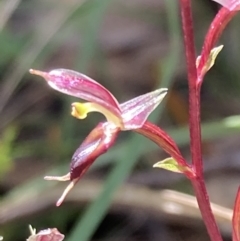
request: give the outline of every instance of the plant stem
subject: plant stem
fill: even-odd
[[[222,7],[217,14],[213,20],[206,35],[201,53],[201,58],[198,67],[198,85],[201,85],[205,73],[202,73],[202,69],[203,69],[207,61],[208,61],[209,55],[211,51],[215,46],[216,42],[217,42],[226,26],[232,18],[236,15],[237,11],[231,11],[226,8]]]
[[[180,3],[183,29],[185,50],[187,65],[188,78],[189,86],[189,113],[190,135],[190,141],[193,167],[195,170],[197,176],[202,176],[203,165],[202,162],[201,138],[200,119],[200,95],[199,90],[197,87],[197,71],[195,61],[196,63],[196,58],[194,40],[193,26],[191,5],[190,0],[181,0]]]
[[[181,15],[182,19],[182,24],[184,37],[184,41],[188,75],[189,89],[189,114],[190,136],[190,141],[192,160],[193,171],[195,171],[195,177],[191,179],[194,189],[199,207],[205,224],[210,237],[212,241],[222,241],[222,238],[213,215],[210,204],[209,199],[205,185],[203,175],[202,151],[201,144],[201,138],[200,115],[200,86],[197,85],[198,75],[197,77],[196,59],[194,39],[192,13],[190,0],[180,0]]]
[[[175,159],[180,166],[184,167],[185,171],[184,172],[185,176],[189,178],[191,180],[195,178],[195,176],[190,165],[189,165],[183,157],[181,153],[173,139],[165,132],[160,128],[154,124],[150,122],[146,121],[141,128],[133,130],[138,133],[143,135],[154,142],[171,156]]]
[[[222,241],[222,237],[219,230],[215,220],[215,218],[212,212],[209,199],[204,180],[203,178],[196,178],[191,180],[195,193],[199,208],[201,213],[206,227],[211,240],[212,241]]]

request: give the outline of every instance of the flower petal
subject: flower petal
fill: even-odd
[[[32,235],[26,240],[28,241],[62,241],[64,239],[64,235],[59,232],[56,228],[52,228],[51,230],[50,228],[48,229],[42,230],[36,234],[34,229]]]
[[[161,88],[143,95],[141,95],[135,98],[121,104],[120,105],[125,130],[128,130],[141,128],[144,123],[152,112],[160,103],[163,99],[167,93],[167,89],[165,88]]]
[[[112,112],[115,115],[121,119],[121,113],[118,102],[112,94],[104,87],[89,77],[85,75],[78,72],[66,69],[56,69],[49,72],[49,73],[36,70],[30,69],[30,73],[42,76],[48,83],[52,88],[60,92],[73,96],[78,97],[84,100],[91,102],[96,103]]]
[[[226,8],[231,11],[240,10],[240,0],[212,0],[216,2],[217,2]]]
[[[71,164],[70,167],[70,179],[73,180],[82,176],[82,173],[86,171],[89,167],[96,159],[98,157],[104,153],[113,145],[120,130],[120,129],[115,127],[111,128],[112,126],[107,122],[103,123],[99,123],[97,127],[96,126],[80,146],[75,152],[72,158]]]
[[[69,192],[75,185],[89,168],[92,164],[100,155],[104,153],[113,145],[120,130],[121,129],[113,125],[112,125],[107,122],[103,123],[99,123],[97,127],[96,126],[80,146],[75,152],[72,159],[70,166],[70,172],[66,175],[60,177],[56,176],[49,176],[45,177],[45,180],[49,180],[66,181],[70,180],[71,181],[55,205],[60,206]]]

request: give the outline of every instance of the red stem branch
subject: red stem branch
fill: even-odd
[[[192,180],[194,177],[194,173],[193,173],[191,168],[184,158],[183,157],[181,153],[173,139],[169,136],[162,129],[150,122],[146,121],[142,127],[134,130],[136,132],[143,135],[148,138],[154,142],[171,156],[176,160],[178,164],[185,168],[185,172],[184,173],[188,178]]]
[[[194,190],[196,194],[197,201],[205,224],[208,231],[210,237],[212,241],[222,241],[222,238],[213,215],[210,204],[204,181],[203,174],[202,152],[201,143],[201,137],[200,114],[200,89],[197,84],[198,78],[196,64],[196,59],[193,28],[192,12],[190,0],[180,0],[181,13],[184,39],[185,50],[187,66],[188,77],[189,87],[189,114],[190,136],[190,142],[192,159],[193,171],[195,171],[195,178],[191,179]]]
[[[200,89],[201,82],[202,83],[205,72],[202,71],[205,65],[208,60],[211,50],[215,47],[215,45],[217,42],[226,26],[232,18],[236,15],[237,11],[231,11],[224,7],[222,7],[217,14],[211,24],[207,33],[205,37],[205,39],[201,53],[201,58],[198,67],[198,84]]]
[[[190,135],[190,141],[193,167],[195,171],[198,176],[202,176],[202,171],[203,167],[202,162],[201,138],[200,119],[200,101],[199,90],[197,87],[197,78],[196,59],[194,39],[193,26],[192,13],[190,0],[181,0],[180,3],[183,29],[185,50],[187,65],[188,78],[189,86],[189,113]]]
[[[218,227],[210,205],[209,197],[206,188],[205,183],[203,178],[197,178],[191,180],[194,190],[199,207],[200,211],[202,216],[209,235],[211,240],[212,241],[222,241],[222,237]]]

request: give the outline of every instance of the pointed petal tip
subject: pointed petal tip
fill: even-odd
[[[62,204],[65,199],[67,195],[72,189],[75,185],[78,179],[74,179],[74,180],[70,182],[70,183],[66,188],[61,196],[58,200],[56,204],[57,208],[58,207]]]
[[[165,95],[164,96],[168,93],[168,88],[162,88],[160,89],[161,95]]]
[[[153,168],[157,168],[158,167],[156,162],[153,166]]]
[[[161,102],[164,97],[165,99],[166,94],[167,96],[168,90],[167,88],[162,88],[160,92],[159,96],[161,96]]]
[[[69,181],[70,179],[70,173],[67,174],[63,176],[46,176],[45,175],[44,180],[47,180],[54,181],[52,180],[57,181]]]
[[[60,178],[62,177],[50,176],[46,176],[45,175],[44,180],[47,180],[50,181],[48,180],[53,181],[60,181]]]
[[[48,75],[48,73],[41,71],[33,69],[29,69],[29,73],[32,74],[40,76],[46,79],[46,78]]]
[[[63,203],[65,196],[63,199],[62,197],[60,198],[59,199],[56,203],[56,207],[62,206],[60,205]]]
[[[149,92],[153,94],[153,97],[158,97],[159,98],[160,96],[161,100],[162,100],[168,92],[168,88],[160,88],[155,90],[151,92]]]

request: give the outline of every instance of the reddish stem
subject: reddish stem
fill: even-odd
[[[188,78],[189,86],[189,114],[190,136],[190,142],[192,158],[193,168],[194,172],[195,170],[196,177],[191,180],[195,191],[197,200],[202,216],[210,237],[212,241],[222,241],[222,238],[213,215],[210,204],[204,181],[203,174],[202,152],[201,145],[201,138],[200,115],[200,88],[197,84],[198,76],[197,77],[196,60],[193,27],[192,13],[190,0],[180,0],[181,13],[184,38],[185,50],[187,65]]]
[[[209,198],[206,188],[205,183],[203,178],[197,178],[191,180],[194,190],[198,204],[200,211],[202,216],[209,235],[211,240],[212,241],[223,241],[214,216],[211,209]]]
[[[196,86],[195,85],[197,76],[196,65],[195,66],[196,59],[195,48],[194,39],[192,13],[191,7],[190,0],[181,0],[180,2],[182,22],[183,31],[184,37],[185,51],[187,64],[188,76],[190,87]]]
[[[240,239],[240,189],[239,187],[237,194],[234,206],[232,222],[233,232],[233,241],[239,241]]]
[[[198,176],[202,176],[202,159],[201,140],[200,117],[199,89],[197,87],[197,74],[196,63],[195,65],[196,60],[194,40],[193,26],[191,5],[190,0],[181,0],[180,3],[183,29],[185,50],[187,65],[188,78],[189,86],[189,105],[190,141],[193,166]]]
[[[165,132],[162,129],[150,122],[146,121],[142,127],[134,130],[138,133],[143,135],[151,140],[164,150],[171,156],[175,159],[180,166],[185,167],[185,171],[184,174],[190,179],[191,179],[195,178],[195,174],[196,173],[192,172],[192,169],[183,157],[181,153],[173,139]]]

